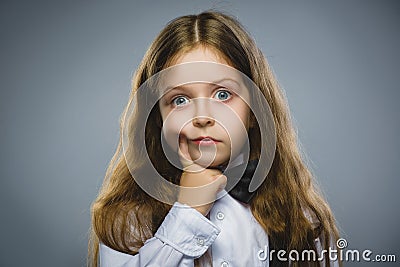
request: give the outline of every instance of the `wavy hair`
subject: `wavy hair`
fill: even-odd
[[[147,151],[135,151],[132,155],[134,164],[129,171],[122,149],[123,120],[138,88],[152,76],[170,65],[175,58],[199,46],[210,48],[222,55],[232,66],[246,75],[258,86],[271,109],[276,130],[276,150],[271,169],[250,203],[252,214],[268,235],[269,239],[270,249],[290,251],[317,250],[315,241],[319,236],[323,248],[328,248],[339,237],[334,218],[328,205],[315,185],[313,174],[307,166],[300,150],[295,129],[292,123],[287,102],[265,58],[243,26],[232,16],[217,11],[208,11],[195,15],[190,15],[179,17],[169,22],[156,38],[147,51],[133,78],[129,101],[121,117],[120,126],[121,136],[115,153],[107,169],[102,187],[92,206],[92,217],[91,236],[89,242],[89,266],[98,266],[99,241],[111,248],[121,252],[135,255],[147,239],[152,237],[168,212],[171,206],[156,200],[144,192],[135,181],[132,174],[139,175],[145,163],[142,155]],[[157,104],[146,121],[138,108],[128,122],[136,127],[129,127],[129,135],[135,136],[139,142],[145,142],[148,154],[158,172],[172,182],[179,184],[181,171],[170,164],[160,149],[160,127],[162,120]],[[256,149],[260,147],[260,131],[255,127],[249,127],[250,153],[257,154]],[[320,266],[320,261],[292,261],[291,266]],[[288,266],[289,262],[280,262],[273,258],[270,266]],[[138,131],[143,126],[147,130],[145,135]],[[327,257],[325,261],[326,266],[331,266]],[[196,265],[201,264],[200,260],[195,260]]]

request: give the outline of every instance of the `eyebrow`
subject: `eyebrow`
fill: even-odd
[[[227,81],[235,83],[238,87],[238,89],[240,89],[240,85],[236,80],[229,78],[223,78],[217,81],[208,82],[210,81],[197,81],[186,83],[176,86],[171,85],[166,87],[162,92],[162,95],[165,95],[174,90],[180,90],[184,89],[185,86],[195,83],[205,83],[215,85],[223,85],[222,83]]]

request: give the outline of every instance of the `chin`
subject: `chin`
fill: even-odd
[[[229,158],[227,159],[224,157],[218,157],[218,156],[214,159],[214,161],[212,157],[209,158],[205,157],[195,160],[195,163],[205,168],[216,167],[220,166],[221,165],[227,164],[228,160],[229,162]]]

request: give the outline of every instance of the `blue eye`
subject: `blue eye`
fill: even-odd
[[[189,101],[189,99],[183,96],[179,96],[175,98],[172,101],[173,105],[177,106],[181,106],[187,104]]]
[[[225,90],[221,90],[219,91],[215,94],[215,96],[216,98],[223,101],[229,99],[232,95],[231,93]]]

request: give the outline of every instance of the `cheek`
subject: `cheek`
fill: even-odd
[[[241,101],[240,102],[235,108],[235,110],[238,115],[238,116],[242,122],[242,123],[245,127],[247,131],[248,130],[250,122],[250,109],[245,102]]]
[[[247,132],[248,130],[248,126],[249,110],[247,105],[233,105],[228,109],[223,110],[225,111],[219,113],[218,119],[225,129],[227,137],[227,141],[228,140],[232,150],[232,156],[235,156],[242,152],[243,145],[245,144],[248,138]]]
[[[243,152],[244,147],[243,147],[246,142],[248,138],[247,132],[242,121],[237,121],[234,123],[229,124],[231,125],[228,130],[229,134],[229,138],[231,149],[232,156],[234,157],[240,153],[241,152]]]

